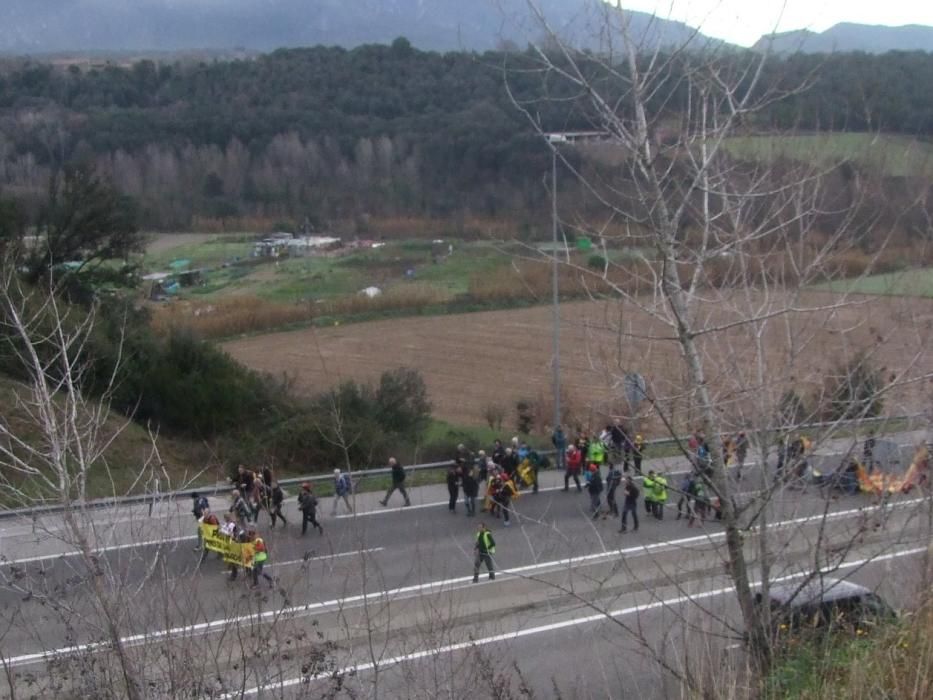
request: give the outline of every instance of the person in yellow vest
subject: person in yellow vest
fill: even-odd
[[[653,503],[654,515],[656,519],[662,520],[665,505],[668,498],[667,485],[667,478],[662,474],[657,474],[654,479],[654,494]]]
[[[268,560],[268,552],[263,539],[257,535],[255,531],[251,530],[248,534],[251,541],[254,547],[254,553],[252,567],[253,587],[255,588],[258,584],[260,575],[268,581],[271,589],[274,585],[273,578],[263,570],[265,565]]]
[[[647,476],[644,477],[643,481],[644,501],[646,513],[649,515],[654,515],[654,507],[656,487],[655,479],[657,478],[654,470],[650,470]]]
[[[473,583],[478,583],[480,568],[483,563],[487,567],[489,580],[495,580],[495,570],[493,556],[495,553],[495,541],[491,533],[484,523],[480,523],[477,530],[474,547],[475,556],[474,561],[474,568]]]

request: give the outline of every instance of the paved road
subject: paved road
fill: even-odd
[[[634,688],[645,697],[663,697],[672,678],[645,656],[647,647],[681,649],[699,636],[683,625],[684,611],[698,613],[698,599],[720,612],[715,631],[704,613],[699,638],[718,640],[708,648],[719,651],[738,635],[731,596],[725,594],[721,531],[715,521],[690,530],[671,507],[661,523],[644,517],[639,533],[619,534],[617,520],[589,518],[586,493],[562,492],[559,474],[543,473],[541,494],[525,494],[516,502],[517,521],[510,529],[488,518],[497,540],[498,579],[471,584],[472,538],[477,519],[447,512],[444,487],[423,487],[412,493],[412,508],[378,506],[379,494],[358,494],[354,516],[327,517],[330,503],[324,503],[324,534],[298,535],[291,503],[289,529],[266,530],[277,586],[250,592],[243,581],[229,583],[219,562],[210,558],[198,569],[188,503],[161,503],[151,517],[139,507],[89,513],[90,543],[97,550],[93,576],[69,537],[61,517],[48,516],[35,523],[11,522],[0,524],[2,567],[0,649],[21,684],[32,674],[48,673],[50,659],[72,671],[114,663],[114,655],[99,642],[106,637],[100,606],[112,611],[126,645],[160,675],[190,689],[196,677],[208,677],[208,686],[198,693],[254,690],[259,698],[321,693],[333,681],[303,678],[342,669],[354,672],[347,682],[367,697],[380,687],[383,697],[462,696],[458,689],[476,689],[476,698],[493,694],[489,688],[506,677],[518,688],[511,661],[517,659],[539,697],[550,697],[555,682],[565,697],[607,697]],[[888,556],[845,572],[883,582],[886,594],[906,604],[929,537],[929,503],[914,496],[899,497],[881,509],[862,496],[827,499],[815,489],[779,491],[765,512],[774,527],[775,576],[792,575],[817,559],[823,567]],[[749,531],[746,543],[750,556],[755,556],[757,538]],[[751,469],[741,484],[758,483],[761,472]],[[612,623],[601,611],[624,611]],[[893,579],[878,573],[893,569],[902,574]],[[685,591],[701,597],[685,603]],[[164,686],[153,692],[172,695]]]

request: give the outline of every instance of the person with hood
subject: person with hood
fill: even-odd
[[[318,533],[323,535],[323,529],[316,518],[316,512],[318,501],[312,490],[311,484],[305,481],[302,485],[298,498],[299,509],[302,514],[302,535],[306,534],[309,523],[320,532]]]
[[[380,502],[381,506],[386,506],[391,495],[397,490],[400,492],[404,500],[404,506],[410,506],[410,500],[404,485],[406,477],[404,467],[400,465],[395,457],[389,457],[388,464],[391,470],[391,478],[392,482],[384,497]]]
[[[343,501],[349,513],[353,514],[353,508],[350,502],[350,496],[352,492],[352,487],[349,475],[343,473],[337,467],[334,471],[334,496],[332,505],[331,516],[336,516],[339,500]]]

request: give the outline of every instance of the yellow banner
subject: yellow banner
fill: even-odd
[[[206,550],[221,553],[225,562],[238,565],[251,569],[256,547],[251,543],[240,543],[227,536],[220,533],[218,526],[201,523],[199,527]]]

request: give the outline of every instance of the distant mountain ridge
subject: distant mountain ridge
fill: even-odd
[[[328,45],[351,47],[368,43],[388,43],[402,35],[418,48],[433,50],[488,50],[510,43],[520,48],[543,37],[542,31],[523,0],[44,0],[3,0],[0,4],[0,52],[27,54],[78,51],[105,51],[219,49],[239,48],[263,51],[284,47]],[[580,46],[597,47],[605,12],[614,12],[602,0],[539,0],[539,5],[557,33]],[[710,40],[683,23],[660,19],[638,12],[629,12],[631,35],[655,43],[678,45],[693,37],[698,43]]]
[[[870,53],[884,53],[895,50],[933,52],[933,27],[920,25],[907,25],[895,27],[849,23],[839,23],[822,32],[817,33],[807,30],[800,30],[774,34],[772,48],[779,53],[822,53],[860,51]],[[756,44],[754,48],[762,50],[771,37],[763,36]]]

